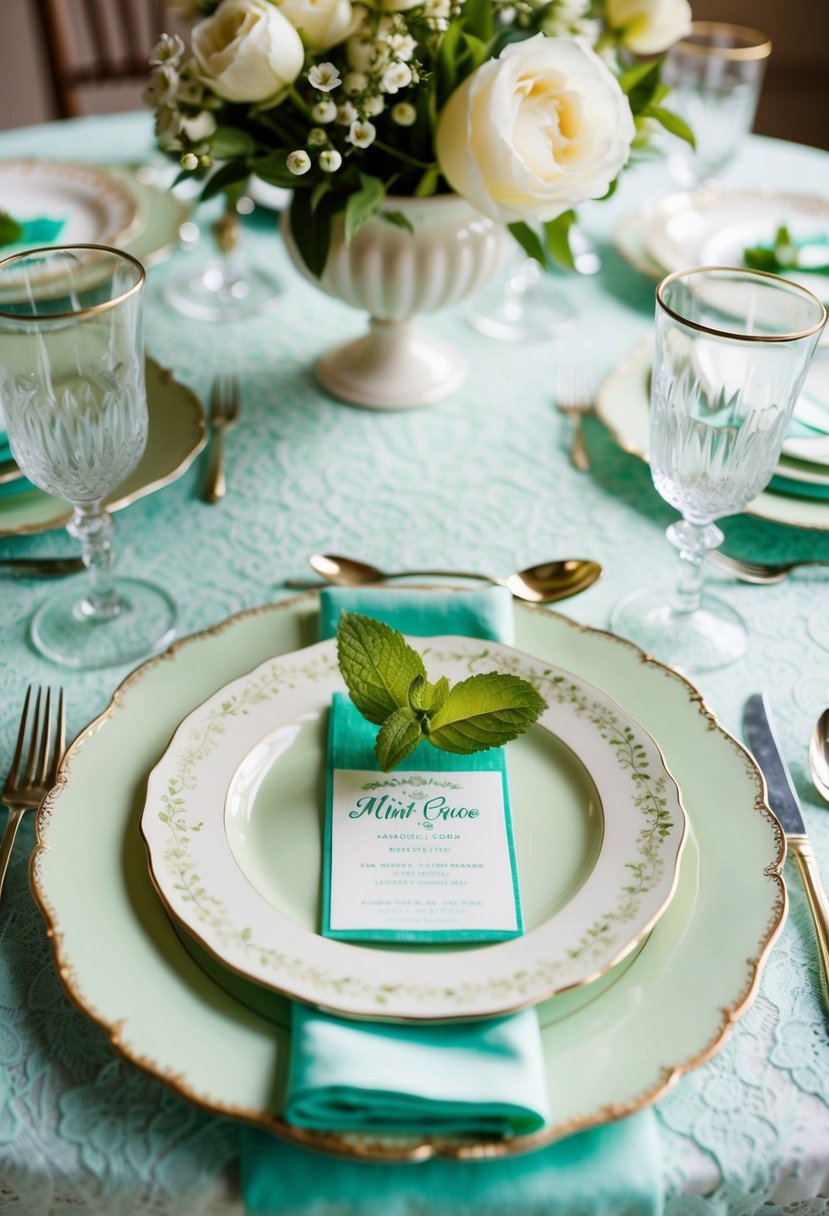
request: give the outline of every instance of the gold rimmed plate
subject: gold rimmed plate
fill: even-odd
[[[146,379],[149,419],[147,447],[139,463],[124,483],[107,498],[106,505],[109,510],[119,510],[147,494],[170,483],[186,471],[205,443],[205,419],[203,406],[196,394],[176,380],[170,372],[147,357],[146,362]],[[0,536],[22,535],[46,531],[63,526],[70,520],[72,512],[67,503],[36,488],[30,489],[0,498]]]
[[[252,1122],[308,1147],[364,1158],[418,1160],[435,1155],[478,1160],[525,1151],[572,1132],[622,1116],[650,1104],[720,1047],[757,987],[761,966],[785,916],[784,839],[764,800],[762,778],[746,751],[722,729],[690,683],[615,636],[578,626],[549,611],[516,606],[516,644],[523,651],[561,665],[613,698],[654,737],[681,791],[690,827],[674,898],[641,947],[593,985],[574,989],[538,1006],[552,1114],[550,1125],[536,1136],[503,1142],[462,1142],[419,1136],[407,1141],[303,1132],[286,1124],[280,1113],[291,1030],[227,989],[244,982],[223,967],[224,985],[215,982],[182,944],[152,886],[138,828],[148,777],[182,719],[220,688],[266,660],[314,641],[317,597],[305,596],[237,616],[147,662],[124,682],[107,711],[72,744],[54,790],[37,816],[38,844],[31,867],[33,889],[48,923],[60,975],[74,1001],[97,1022],[126,1057],[165,1081],[181,1095],[214,1112]],[[249,989],[277,1003],[281,998],[249,984]]]
[[[333,693],[345,692],[334,639],[270,660],[225,687],[185,718],[150,778],[141,826],[155,882],[169,910],[216,957],[239,973],[290,997],[352,1017],[427,1020],[492,1017],[549,999],[553,994],[595,980],[637,946],[669,903],[676,881],[686,822],[676,788],[652,739],[626,712],[578,676],[500,644],[459,637],[408,640],[422,653],[430,672],[457,682],[479,672],[508,670],[533,684],[548,702],[536,725],[507,749],[519,878],[526,930],[521,936],[485,947],[458,944],[424,952],[384,942],[368,947],[320,936],[317,923],[321,884],[326,717]],[[378,781],[394,784],[395,774],[377,774]],[[402,838],[418,839],[415,822]]]

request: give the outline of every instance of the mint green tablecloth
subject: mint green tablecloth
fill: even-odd
[[[336,405],[316,388],[307,370],[316,354],[362,329],[361,318],[297,279],[268,220],[259,220],[245,233],[248,256],[275,266],[287,290],[274,312],[255,321],[216,327],[177,317],[163,304],[164,283],[193,263],[205,245],[149,270],[145,336],[150,354],[204,395],[215,372],[231,365],[241,375],[243,418],[225,443],[230,493],[219,507],[198,499],[199,469],[117,515],[115,537],[121,569],[160,580],[180,601],[182,631],[207,627],[235,611],[285,594],[280,580],[303,573],[310,551],[350,553],[390,569],[457,566],[500,574],[550,558],[586,555],[604,563],[600,583],[559,608],[582,622],[606,628],[609,607],[638,584],[672,580],[675,560],[663,530],[675,515],[655,494],[645,465],[622,452],[595,418],[585,423],[594,472],[579,476],[567,462],[569,426],[553,407],[557,368],[583,353],[597,380],[625,356],[652,326],[653,287],[614,254],[610,234],[619,216],[672,188],[662,165],[651,162],[624,178],[611,201],[583,208],[582,221],[605,263],[600,277],[560,280],[578,324],[566,342],[521,347],[485,339],[467,326],[461,308],[424,323],[469,353],[470,379],[454,398],[431,409],[392,416]],[[20,1213],[98,1212],[241,1216],[238,1186],[239,1127],[199,1111],[150,1076],[121,1061],[92,1023],[71,1007],[56,979],[42,920],[28,895],[26,864],[34,827],[24,822],[0,912],[0,1197]],[[790,870],[790,918],[765,967],[757,998],[716,1057],[687,1075],[655,1107],[667,1216],[755,1216],[804,1200],[799,1216],[827,1209],[814,1195],[829,1194],[829,1034],[819,994],[813,936],[800,886]],[[806,745],[812,724],[829,700],[829,595],[826,582],[804,576],[768,589],[735,584],[713,571],[718,590],[746,616],[752,643],[741,662],[697,681],[722,723],[738,736],[742,700],[760,685],[773,690],[775,713],[825,879],[829,880],[829,817],[809,786]],[[44,583],[3,578],[0,604],[0,772],[8,766],[24,684],[61,679],[67,689],[72,732],[105,707],[122,672],[60,673],[25,645],[25,619],[50,588]],[[31,155],[123,162],[142,157],[151,145],[150,118],[137,114],[0,133],[0,156]],[[775,141],[750,138],[723,184],[829,193],[829,155]],[[759,558],[829,557],[829,532],[798,531],[744,516],[725,521],[726,550]],[[0,556],[74,551],[68,535],[0,538]],[[412,1213],[451,1216],[463,1210],[462,1192],[447,1212],[434,1213],[414,1192],[414,1175],[403,1171]],[[531,1210],[517,1190],[491,1198],[509,1216]],[[298,1211],[311,1212],[315,1157],[308,1157],[308,1193]],[[162,1025],[158,1033],[173,1037],[187,1028]],[[343,1212],[333,1197],[324,1216]]]

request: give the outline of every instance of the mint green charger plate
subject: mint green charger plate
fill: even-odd
[[[474,1160],[523,1151],[647,1106],[720,1047],[756,989],[762,962],[785,917],[786,899],[782,876],[786,842],[763,799],[763,783],[751,758],[717,723],[688,682],[626,642],[543,610],[516,606],[516,647],[579,674],[614,698],[655,738],[680,789],[690,826],[675,896],[641,948],[595,983],[566,992],[538,1006],[553,1120],[540,1134],[515,1141],[484,1142],[305,1132],[286,1125],[280,1113],[290,1035],[282,999],[217,970],[218,984],[177,934],[152,886],[138,826],[148,777],[182,718],[215,691],[276,653],[292,651],[316,640],[316,596],[308,595],[235,616],[210,631],[185,639],[129,676],[104,714],[82,733],[69,750],[56,787],[37,814],[38,846],[32,860],[32,887],[47,920],[60,975],[74,1001],[102,1026],[124,1056],[167,1082],[181,1095],[216,1113],[249,1121],[305,1146],[364,1158],[414,1160],[435,1154]],[[544,884],[543,866],[527,867],[525,881]],[[518,846],[519,871],[533,840],[525,834]]]

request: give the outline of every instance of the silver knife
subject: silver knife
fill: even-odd
[[[753,694],[744,706],[743,725],[746,740],[766,780],[769,804],[784,830],[788,847],[800,872],[816,931],[824,999],[829,1007],[829,904],[822,886],[815,857],[807,836],[799,800],[777,738],[769,705],[765,694]]]

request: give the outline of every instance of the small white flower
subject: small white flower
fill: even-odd
[[[396,62],[388,66],[383,73],[381,80],[381,87],[383,92],[393,94],[409,85],[412,80],[412,73],[408,65],[402,62]]]
[[[337,115],[337,106],[335,102],[328,97],[314,104],[311,108],[311,116],[316,122],[325,123],[333,122]]]
[[[324,129],[320,127],[314,127],[309,132],[306,141],[309,147],[315,148],[324,147],[328,144],[328,136]]]
[[[356,71],[366,71],[374,65],[377,53],[377,47],[372,38],[361,32],[350,37],[346,44],[346,56],[349,66]]]
[[[311,159],[305,150],[295,150],[288,155],[286,161],[287,167],[293,175],[300,176],[308,172],[311,167]]]
[[[363,72],[355,71],[347,73],[343,81],[343,86],[346,93],[351,94],[358,94],[364,91],[368,85],[368,78]]]
[[[168,105],[162,105],[157,108],[155,119],[155,133],[160,138],[174,138],[181,132],[182,117],[180,113],[175,107]]]
[[[354,146],[361,148],[367,148],[373,143],[376,136],[376,128],[371,122],[367,121],[356,120],[351,124],[347,138]]]
[[[332,173],[338,170],[342,164],[342,155],[335,149],[329,149],[321,153],[318,159],[319,166],[322,171],[328,173]]]
[[[173,104],[179,90],[180,80],[179,74],[175,66],[171,64],[162,64],[154,68],[150,76],[150,83],[144,94],[145,103],[152,108],[164,105],[169,106]]]
[[[389,40],[390,46],[399,59],[407,61],[413,57],[417,45],[414,38],[409,33],[395,33]]]
[[[338,124],[345,126],[349,126],[356,121],[358,116],[356,108],[352,102],[346,101],[337,107],[336,120]]]
[[[214,134],[217,128],[217,122],[213,114],[208,111],[202,111],[195,115],[181,117],[181,129],[192,142],[196,143],[209,138]]]
[[[517,16],[517,10],[513,7],[503,7],[498,13],[497,17],[498,23],[505,26],[513,23]]]
[[[450,0],[425,0],[424,9],[426,16],[434,20],[447,20],[451,15],[451,5]]]
[[[180,162],[182,169],[191,172],[198,168],[199,162],[198,158],[193,152],[188,152],[182,156]]]
[[[407,127],[413,125],[417,117],[417,113],[415,108],[412,104],[405,102],[400,102],[393,107],[391,114],[393,121],[400,126]]]
[[[366,116],[371,117],[377,116],[383,112],[385,108],[385,101],[381,94],[377,94],[366,97],[362,103],[362,109]]]
[[[341,77],[338,69],[333,63],[326,62],[312,66],[308,73],[309,83],[318,90],[325,93],[329,93],[341,83]]]
[[[150,54],[149,63],[151,67],[168,64],[176,68],[181,64],[185,51],[185,43],[179,35],[171,35],[164,33]]]
[[[197,77],[197,65],[191,60],[182,67],[176,98],[178,102],[198,106],[204,102],[205,89],[204,85]]]

